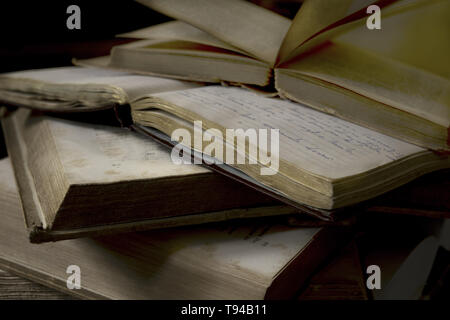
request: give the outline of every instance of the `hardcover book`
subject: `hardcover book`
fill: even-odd
[[[116,127],[94,124],[89,124],[41,115],[28,109],[20,109],[2,120],[7,146],[14,168],[24,209],[27,227],[32,242],[52,241],[84,236],[193,224],[237,218],[292,213],[297,211],[233,180],[222,176],[198,165],[176,165],[171,161],[169,152],[157,143],[134,132]]]
[[[245,89],[212,85],[208,86],[188,85],[181,81],[150,77],[146,80],[156,86],[161,81],[170,81],[171,89],[158,93],[133,96],[125,93],[135,87],[127,82],[128,77],[141,77],[115,71],[90,68],[69,67],[12,73],[4,76],[4,82],[11,85],[9,90],[20,97],[21,105],[37,108],[39,100],[50,106],[46,110],[58,111],[61,104],[64,111],[71,112],[97,110],[98,92],[112,90],[123,94],[105,94],[104,109],[106,105],[114,106],[120,119],[131,128],[170,146],[181,146],[186,153],[201,159],[209,158],[209,167],[297,208],[324,219],[333,219],[337,210],[375,197],[429,172],[450,167],[449,156],[430,151],[312,109],[304,105],[277,98],[268,98]],[[241,149],[236,143],[237,139],[248,139],[247,130],[253,128],[266,130],[279,129],[278,154],[273,153],[268,143],[265,147],[249,140],[252,148]],[[195,124],[198,120],[202,125],[196,129],[202,140],[205,132],[215,134],[208,141],[214,140],[214,144],[205,141],[200,148],[185,141],[170,140],[175,129],[185,129],[192,137],[196,137]],[[245,163],[219,163],[215,148],[210,147],[216,144],[223,147],[222,160],[227,159],[227,145],[231,156],[239,155]],[[229,144],[226,139],[227,128],[234,130],[236,140]],[[250,150],[256,151],[257,157],[250,160]],[[265,170],[272,174],[265,175],[259,174]],[[78,77],[73,86],[71,77]],[[139,95],[146,91],[142,86]]]
[[[30,279],[81,298],[100,299],[276,299],[293,297],[306,281],[327,258],[330,253],[347,241],[349,230],[336,228],[301,228],[272,223],[234,223],[178,228],[141,233],[134,233],[96,238],[77,239],[36,245],[28,242],[24,228],[19,199],[9,159],[0,160],[0,212],[2,219],[0,226],[0,267]],[[67,284],[68,278],[67,267],[76,265],[81,272],[80,288],[69,290]]]

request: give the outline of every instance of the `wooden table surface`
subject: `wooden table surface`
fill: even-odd
[[[0,300],[22,300],[26,299],[41,300],[47,299],[58,300],[63,300],[74,299],[73,297],[49,288],[28,280],[21,278],[10,273],[2,270],[0,270]]]

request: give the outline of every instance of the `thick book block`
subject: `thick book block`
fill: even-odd
[[[67,239],[82,236],[168,227],[186,224],[193,224],[237,218],[292,213],[297,210],[283,205],[252,189],[197,165],[177,165],[173,163],[167,150],[152,140],[122,128],[80,123],[41,115],[25,109],[20,109],[4,118],[2,123],[9,152],[14,168],[26,217],[26,222],[32,242]]]
[[[372,198],[393,189],[429,172],[447,168],[450,164],[448,155],[431,151],[312,109],[305,105],[276,98],[269,98],[241,88],[217,86],[207,86],[175,80],[135,75],[123,72],[94,68],[67,67],[61,68],[19,72],[3,76],[3,82],[10,87],[10,103],[16,101],[21,105],[33,108],[70,113],[93,111],[113,105],[122,122],[138,132],[148,135],[165,144],[190,149],[195,158],[212,160],[207,163],[211,168],[303,211],[326,220],[337,219],[338,211]],[[246,131],[239,133],[238,129],[279,130],[279,154],[272,154],[269,163],[258,157],[251,156],[247,151],[241,151],[234,143],[230,146],[245,159],[245,163],[218,163],[205,141],[200,148],[185,141],[181,144],[170,139],[175,129],[185,129],[195,139],[195,121],[202,122],[201,135],[216,128],[217,138],[225,147],[227,129],[235,130],[239,138],[246,138]],[[249,140],[259,155],[271,152]],[[263,170],[270,170],[274,175],[262,175]],[[9,125],[11,132],[20,131]],[[17,134],[10,134],[10,139],[16,139]],[[257,162],[250,165],[250,157]],[[223,160],[228,156],[224,149]]]
[[[9,159],[0,160],[0,213],[2,220],[0,227],[0,267],[40,283],[82,298],[125,299],[272,299],[293,297],[309,277],[326,259],[331,252],[347,240],[349,230],[336,228],[297,228],[271,222],[214,224],[207,226],[187,227],[103,237],[68,240],[55,243],[32,244],[27,241],[27,234],[24,229],[19,197]],[[67,286],[68,267],[75,265],[81,269],[80,289],[69,290]]]

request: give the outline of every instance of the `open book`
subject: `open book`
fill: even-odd
[[[314,108],[426,148],[449,151],[450,103],[450,71],[447,61],[450,54],[449,33],[450,2],[441,0],[323,0],[305,1],[293,21],[249,2],[237,0],[223,1],[217,0],[188,1],[184,0],[139,0],[143,4],[177,20],[121,35],[144,40],[114,47],[109,61],[99,60],[77,61],[81,65],[101,65],[141,73],[208,82],[227,82],[235,84],[265,86],[273,84],[280,95]],[[382,30],[370,30],[366,27],[367,7],[374,2],[382,11]]]
[[[248,224],[244,223],[214,224],[208,226],[188,227],[142,233],[130,233],[126,235],[79,239],[37,245],[28,243],[24,228],[19,198],[9,160],[0,160],[0,214],[2,221],[0,225],[0,267],[40,283],[82,298],[101,299],[257,299],[292,298],[298,290],[336,248],[344,244],[348,237],[347,231],[334,228],[295,228],[280,224],[266,223]],[[67,289],[68,266],[79,266],[81,273],[81,289]]]
[[[328,209],[340,208],[366,200],[393,189],[427,172],[450,167],[450,160],[448,156],[435,153],[345,121],[296,103],[274,98],[267,98],[242,88],[215,86],[208,86],[145,96],[137,100],[131,105],[134,128],[160,140],[194,149],[194,155],[198,153],[212,166],[236,176],[244,176],[249,180],[254,180],[290,203],[303,203],[313,207]],[[251,138],[254,127],[265,131],[278,130],[278,139],[271,140],[272,145],[261,143],[261,136]],[[187,130],[194,141],[175,134],[178,127]],[[203,136],[204,144],[197,144],[196,135]],[[249,142],[244,148],[239,145],[239,138]],[[159,134],[150,128],[155,128],[165,134]],[[229,154],[235,163],[227,162]],[[234,130],[230,138],[229,129]],[[195,127],[200,121],[202,127]],[[239,163],[239,157],[246,160]],[[274,131],[269,139],[274,138]]]
[[[163,143],[184,148],[193,148],[192,157],[212,160],[207,163],[213,169],[285,202],[322,218],[331,218],[329,210],[348,206],[375,197],[410,181],[419,176],[432,171],[450,167],[449,156],[435,153],[315,110],[304,105],[277,98],[268,98],[241,88],[217,86],[219,85],[186,87],[184,82],[177,81],[181,87],[159,93],[139,96],[131,100],[125,94],[123,99],[131,108],[117,107],[131,113],[128,125],[137,131],[149,135]],[[118,87],[120,79],[127,79],[127,75],[117,76],[116,71],[104,70],[103,78],[96,78],[97,69],[73,67],[20,72],[6,75],[2,78],[20,93],[24,105],[36,106],[35,100],[51,103],[53,110],[72,104],[66,111],[95,110],[95,102],[98,98],[97,93],[88,89],[101,87],[110,88],[109,76],[117,82],[114,88]],[[243,149],[236,143],[238,139],[247,139],[248,129],[278,130],[279,140],[275,139],[273,146],[269,143],[264,146],[256,140]],[[207,132],[210,141],[205,140],[201,147],[170,138],[176,129],[186,129],[194,138],[199,132],[201,141]],[[226,146],[230,147],[229,155],[239,157],[244,163],[220,163],[218,149],[211,148],[213,140],[225,148],[222,161],[227,158]],[[83,86],[71,86],[70,78],[71,74],[83,73]],[[227,129],[235,129],[236,138],[231,144],[224,139]],[[25,90],[19,89],[19,83],[31,85]],[[118,103],[117,95],[112,95],[112,102]],[[197,120],[203,122],[200,127],[193,126]],[[256,152],[256,157],[250,155],[252,150]],[[149,77],[155,81],[159,78]],[[161,79],[167,81],[177,80]]]
[[[87,124],[43,116],[26,109],[20,109],[2,120],[9,154],[12,160],[19,187],[31,242],[52,241],[78,237],[202,223],[237,218],[292,213],[295,209],[287,207],[252,189],[197,165],[177,165],[173,163],[167,150],[155,142],[130,131],[108,126]]]

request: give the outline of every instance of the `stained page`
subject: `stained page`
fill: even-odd
[[[42,121],[50,130],[54,140],[60,161],[64,169],[66,177],[71,184],[106,183],[134,180],[148,179],[182,175],[189,175],[209,172],[205,168],[194,165],[176,165],[171,161],[169,152],[166,148],[155,142],[134,132],[124,129],[98,125],[93,125],[42,117],[29,120],[26,125],[32,125]]]

